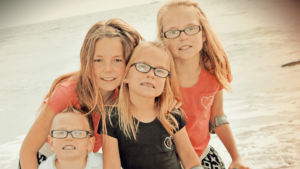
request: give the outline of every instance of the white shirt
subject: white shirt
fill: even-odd
[[[87,159],[87,163],[85,168],[83,169],[103,169],[103,157],[101,153],[93,153],[93,151],[92,151],[88,153]],[[43,161],[40,165],[38,169],[56,169],[55,162],[55,161],[57,158],[56,154],[52,154],[54,155],[49,156],[46,161]]]

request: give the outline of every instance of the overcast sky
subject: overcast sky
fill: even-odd
[[[3,28],[11,27],[28,24],[68,17],[108,10],[133,6],[149,3],[155,0],[0,0],[0,29]]]

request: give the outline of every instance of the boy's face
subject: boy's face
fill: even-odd
[[[83,158],[83,159],[86,158],[87,152],[88,151],[92,151],[94,146],[95,138],[89,135],[88,134],[86,138],[78,139],[80,138],[73,138],[69,132],[67,138],[54,138],[50,136],[48,136],[50,146],[52,151],[54,151],[59,159],[68,160],[75,160]],[[56,115],[58,116],[54,119],[52,130],[65,130],[69,131],[78,130],[85,130],[90,131],[89,128],[89,124],[87,119],[83,115],[72,113],[64,113]]]

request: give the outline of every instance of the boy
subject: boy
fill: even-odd
[[[52,155],[45,161],[39,166],[39,169],[65,169],[69,168],[76,169],[103,169],[103,163],[102,154],[97,153],[93,154],[93,149],[95,141],[95,137],[93,135],[93,124],[92,119],[90,115],[83,115],[83,112],[72,107],[69,107],[64,110],[55,116],[52,122],[50,135],[48,137],[49,143],[51,150],[56,153]]]

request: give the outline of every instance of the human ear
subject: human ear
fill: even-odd
[[[48,139],[51,151],[54,151],[53,142],[53,136],[52,138],[49,134],[48,136]]]
[[[128,79],[125,78],[123,81],[123,83],[128,83]]]
[[[93,151],[95,142],[95,137],[93,136],[94,137],[90,137],[89,140],[87,148],[88,153],[89,152]]]

